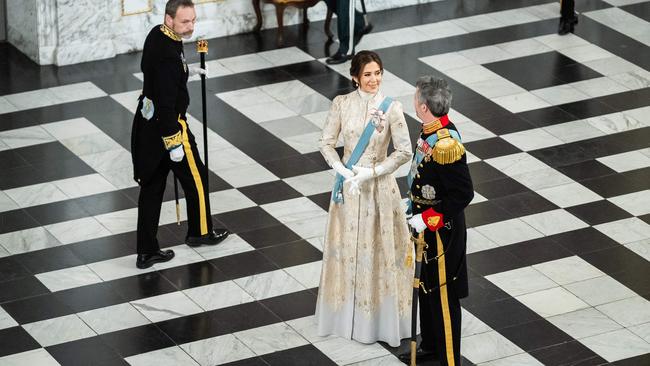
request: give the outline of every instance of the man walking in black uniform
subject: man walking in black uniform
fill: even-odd
[[[416,152],[408,179],[410,185],[409,200],[413,216],[409,220],[410,225],[417,233],[424,232],[424,239],[427,244],[421,277],[422,284],[419,290],[421,343],[416,355],[418,360],[437,359],[442,365],[460,366],[461,309],[460,299],[468,296],[468,283],[466,261],[466,228],[464,210],[473,198],[474,193],[465,153],[458,131],[447,115],[450,108],[452,94],[445,80],[427,76],[417,80],[414,102],[417,116],[423,122],[423,129],[417,143]],[[399,356],[404,362],[409,360],[409,353]]]
[[[563,35],[574,32],[575,25],[578,23],[578,18],[575,12],[575,0],[560,0],[561,10],[561,16],[559,25],[558,30],[558,35]]]
[[[356,0],[326,0],[327,5],[337,16],[337,34],[339,41],[339,49],[334,55],[326,59],[326,64],[338,64],[343,63],[351,59],[354,54],[354,47],[360,40],[362,36],[368,33],[373,29],[370,23],[366,24],[363,14],[356,10]]]
[[[161,251],[156,237],[167,176],[171,169],[179,180],[184,191],[187,205],[188,232],[185,243],[192,246],[217,244],[227,237],[228,231],[224,229],[213,230],[209,202],[209,194],[204,185],[208,178],[197,149],[195,139],[186,122],[186,112],[189,102],[187,80],[190,73],[206,73],[202,68],[188,68],[183,52],[182,38],[189,38],[192,34],[196,17],[192,0],[169,0],[166,5],[164,24],[154,27],[146,37],[141,64],[144,80],[143,90],[133,122],[132,135],[132,157],[134,165],[134,178],[140,186],[138,206],[137,241],[137,268],[147,268],[155,263],[170,261],[175,254],[170,250]]]

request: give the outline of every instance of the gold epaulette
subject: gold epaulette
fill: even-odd
[[[182,145],[182,135],[180,131],[175,134],[170,136],[163,137],[163,140],[165,147],[166,150],[170,150],[178,146]]]
[[[452,137],[448,129],[444,128],[439,130],[436,132],[438,140],[431,152],[431,155],[434,161],[441,165],[453,163],[461,159],[465,152],[465,148],[460,141]]]
[[[178,42],[182,41],[182,37],[175,32],[170,28],[164,24],[163,23],[160,27],[161,32],[173,40]]]

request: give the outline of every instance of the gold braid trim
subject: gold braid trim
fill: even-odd
[[[163,137],[163,141],[165,146],[165,149],[170,150],[171,150],[181,145],[182,145],[182,135],[180,131],[175,134],[170,136]]]
[[[160,27],[161,32],[173,40],[178,42],[182,41],[182,38],[175,32],[170,28],[164,24],[163,23]]]
[[[434,160],[439,164],[443,165],[446,164],[450,164],[460,160],[465,152],[464,145],[450,136],[448,129],[442,129],[437,132],[439,139],[432,150],[431,155]]]

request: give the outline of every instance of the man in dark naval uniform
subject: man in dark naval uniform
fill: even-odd
[[[191,37],[196,17],[192,0],[169,0],[166,5],[164,24],[154,27],[147,36],[144,46],[141,67],[144,77],[143,91],[134,118],[132,130],[132,157],[134,165],[134,178],[140,186],[138,206],[137,241],[137,268],[147,268],[155,263],[169,261],[175,256],[172,250],[161,250],[156,237],[167,176],[171,169],[178,178],[184,191],[187,205],[188,231],[185,243],[191,246],[215,245],[227,237],[228,231],[224,229],[213,230],[210,212],[208,192],[204,184],[208,178],[197,149],[195,139],[186,122],[186,112],[189,102],[187,80],[190,73],[206,73],[200,68],[189,69],[184,57],[182,38]]]
[[[443,365],[460,366],[461,309],[460,299],[468,296],[468,283],[466,261],[466,228],[464,211],[474,196],[473,187],[467,164],[465,151],[458,132],[447,116],[450,108],[452,93],[446,81],[426,75],[417,81],[414,102],[417,116],[423,122],[423,129],[417,143],[416,152],[408,179],[410,187],[409,204],[413,215],[408,221],[413,230],[419,233],[424,231],[424,238],[427,245],[421,276],[422,285],[419,290],[421,343],[416,355],[418,360],[437,359]],[[403,360],[408,360],[408,353],[399,357]]]

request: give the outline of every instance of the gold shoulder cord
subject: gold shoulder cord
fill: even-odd
[[[441,129],[436,132],[438,136],[438,140],[431,152],[433,160],[442,165],[446,164],[450,164],[460,160],[465,152],[465,149],[462,143],[451,137],[449,130],[445,128],[446,129]]]
[[[182,38],[175,32],[170,28],[164,24],[163,23],[160,27],[161,32],[173,40],[178,42],[182,41]]]

